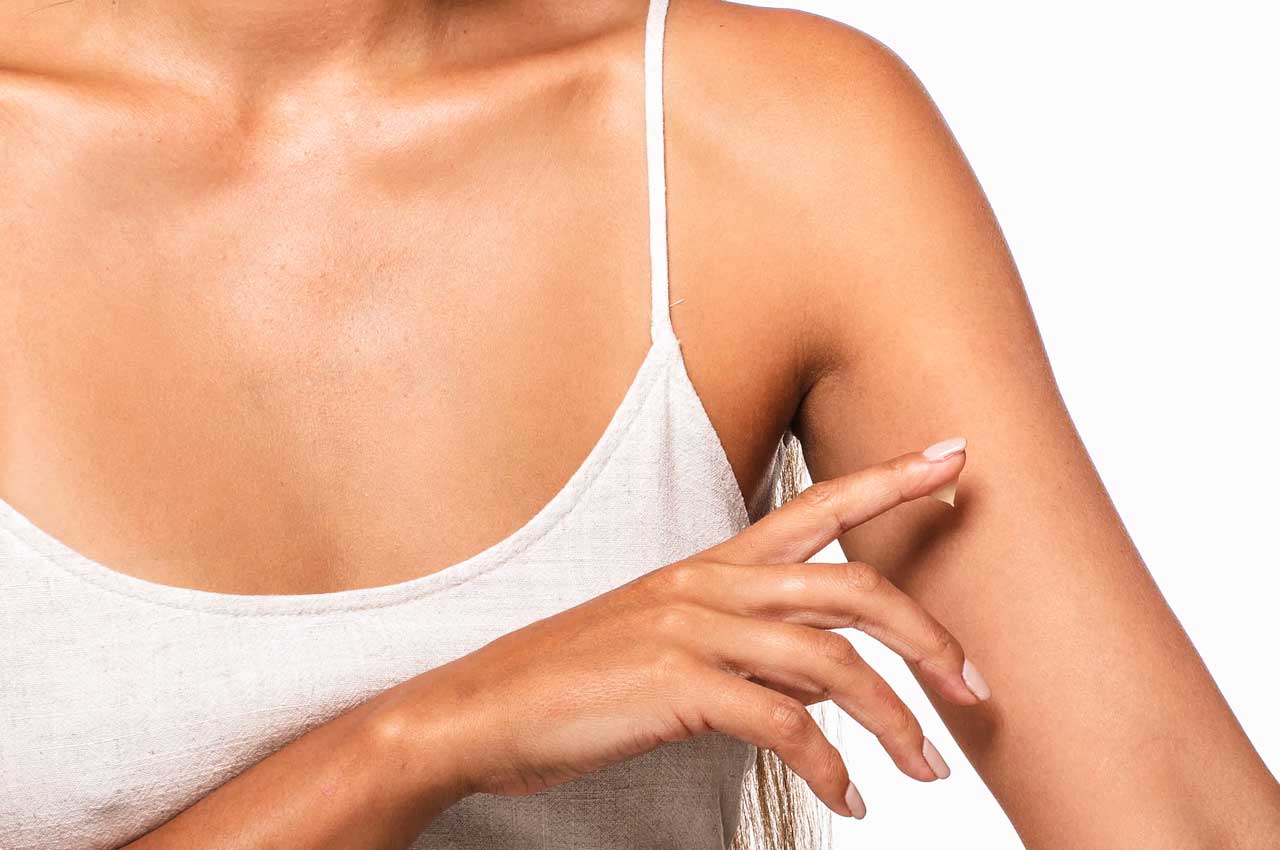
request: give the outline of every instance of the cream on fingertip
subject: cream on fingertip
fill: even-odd
[[[929,463],[936,463],[966,451],[967,441],[964,437],[953,437],[935,443],[922,450],[921,454]],[[953,480],[928,493],[930,497],[954,507],[957,481]]]
[[[931,497],[954,507],[957,484],[957,480],[953,480],[928,494]]]

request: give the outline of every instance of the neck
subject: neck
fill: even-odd
[[[432,0],[132,0],[100,8],[96,16],[127,44],[135,45],[147,57],[172,57],[178,66],[193,66],[222,80],[251,80],[258,84],[346,66],[427,61],[457,24],[457,17],[470,11]]]

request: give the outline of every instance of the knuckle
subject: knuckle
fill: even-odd
[[[844,565],[840,571],[841,580],[848,589],[857,594],[868,594],[877,590],[885,579],[879,570],[869,564],[857,560]]]
[[[897,493],[900,499],[907,499],[919,477],[918,465],[911,463],[911,458],[903,456],[892,460],[888,462],[889,475],[893,488]]]
[[[843,758],[839,750],[828,742],[824,749],[821,768],[822,776],[834,786],[842,786],[849,781],[848,771]]]
[[[892,740],[908,740],[918,737],[922,737],[922,732],[914,716],[907,706],[895,695],[881,703],[882,728],[878,731],[877,736],[881,741]]]
[[[769,709],[769,716],[773,729],[774,734],[784,741],[794,741],[803,735],[812,721],[805,706],[797,700],[788,697],[774,700]]]
[[[964,660],[964,650],[958,639],[926,610],[921,608],[923,624],[923,634],[921,638],[913,642],[912,651],[916,658],[907,657],[909,661],[914,661],[924,668],[929,669],[945,674],[960,668]]]
[[[677,596],[685,596],[690,594],[701,579],[703,570],[702,566],[694,561],[686,559],[668,565],[663,571],[663,577],[667,591]]]
[[[653,628],[660,633],[666,635],[682,635],[687,634],[696,627],[697,621],[696,611],[693,606],[679,601],[674,601],[659,606],[653,613],[652,622]]]
[[[800,492],[794,499],[810,510],[833,511],[837,497],[837,486],[832,479],[827,479],[812,484]]]
[[[827,661],[844,668],[859,666],[862,660],[860,655],[849,640],[834,632],[825,630],[818,630],[812,639],[813,643],[811,649],[815,655]]]
[[[651,666],[655,680],[660,682],[677,681],[683,681],[686,676],[689,659],[681,649],[672,645],[663,645],[655,651]]]
[[[933,656],[946,666],[959,666],[963,663],[964,653],[959,641],[948,631],[940,625],[936,627],[931,651]]]

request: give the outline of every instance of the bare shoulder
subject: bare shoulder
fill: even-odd
[[[931,163],[961,182],[969,179],[964,159],[924,86],[900,56],[873,35],[836,20],[800,10],[755,7],[713,0],[672,0],[668,21],[666,84],[672,101],[673,144],[699,191],[697,217],[720,228],[717,242],[741,240],[735,287],[752,287],[735,320],[748,328],[755,322],[804,341],[802,379],[810,384],[836,357],[845,357],[850,331],[846,320],[862,297],[873,297],[872,264],[860,264],[859,258],[891,246],[876,239],[897,204],[947,189],[944,185],[923,186],[918,176],[922,163]]]
[[[879,102],[903,85],[918,87],[910,69],[892,49],[871,34],[843,22],[804,10],[752,6],[718,0],[674,0],[670,5],[669,28],[697,36],[690,50],[701,52],[721,71],[721,81],[730,86],[736,84],[745,96],[753,93],[781,98],[795,110],[791,118],[838,118],[842,116],[812,113],[813,106],[838,107],[845,118]]]

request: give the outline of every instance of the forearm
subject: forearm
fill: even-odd
[[[240,850],[287,847],[293,850],[403,850],[441,812],[465,796],[442,738],[437,748],[428,730],[417,730],[412,751],[405,744],[410,738],[384,722],[381,709],[388,692],[306,733],[220,787],[167,823],[126,846],[127,850],[167,850],[194,847]]]

